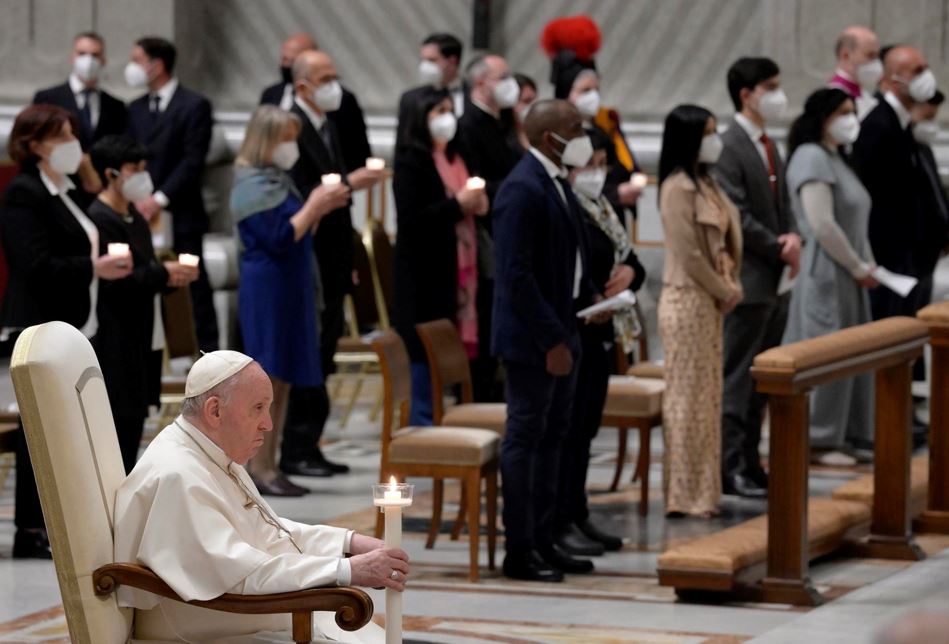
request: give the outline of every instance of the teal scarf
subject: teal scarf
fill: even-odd
[[[235,172],[234,184],[230,196],[230,209],[233,214],[235,225],[255,214],[275,208],[284,202],[290,193],[302,201],[298,191],[287,173],[273,166],[263,167],[238,167]]]

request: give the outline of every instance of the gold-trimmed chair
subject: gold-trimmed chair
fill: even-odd
[[[134,609],[119,607],[113,592],[122,584],[135,587],[172,599],[182,601],[153,571],[139,565],[113,561],[113,518],[115,494],[125,475],[108,398],[99,365],[90,343],[77,329],[60,321],[27,328],[16,342],[11,361],[11,374],[36,478],[71,640],[80,644],[122,644],[134,636]],[[368,623],[374,608],[367,594],[355,588],[329,588],[262,596],[223,595],[210,601],[190,603],[223,612],[265,614],[290,613],[294,642],[310,642],[312,638],[311,612],[332,611],[341,629],[356,630]]]

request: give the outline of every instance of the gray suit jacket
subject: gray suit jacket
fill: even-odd
[[[728,196],[738,208],[741,217],[744,252],[741,270],[741,280],[744,293],[743,303],[762,303],[777,299],[777,288],[784,265],[780,258],[781,246],[777,236],[790,232],[798,232],[791,209],[785,174],[785,162],[775,148],[778,189],[777,199],[772,191],[767,169],[755,144],[741,126],[734,121],[722,135],[724,147],[721,157],[713,168],[713,173]]]

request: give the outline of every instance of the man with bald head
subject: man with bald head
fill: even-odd
[[[335,125],[343,146],[343,154],[347,167],[354,168],[361,167],[372,153],[367,135],[364,114],[355,95],[343,86],[343,95],[339,110],[329,113],[328,117]],[[292,73],[292,63],[302,51],[319,49],[311,36],[305,33],[297,33],[288,37],[281,46],[280,61],[280,69],[281,81],[264,89],[260,98],[260,104],[274,104],[289,112],[293,104],[294,88]]]
[[[835,73],[828,83],[828,87],[840,89],[848,93],[855,101],[858,117],[862,118],[878,103],[874,95],[877,90],[877,86],[883,74],[879,39],[873,31],[863,26],[850,26],[843,30],[836,41],[835,52],[837,63]]]
[[[558,472],[563,439],[569,429],[580,345],[575,313],[597,297],[596,290],[585,270],[587,252],[584,226],[576,199],[566,179],[567,166],[580,167],[586,165],[593,151],[578,110],[565,100],[548,100],[535,103],[523,125],[531,147],[498,189],[493,210],[497,275],[491,349],[504,363],[507,377],[507,424],[501,452],[507,554],[504,561],[504,574],[512,578],[543,581],[562,581],[564,573],[585,573],[593,570],[592,561],[573,558],[556,545],[553,522],[558,492]]]
[[[410,572],[407,555],[401,549],[386,549],[380,540],[337,527],[304,524],[279,517],[261,497],[243,466],[255,455],[274,426],[270,413],[273,396],[271,381],[258,363],[236,351],[216,351],[201,356],[188,374],[181,414],[154,439],[115,496],[115,560],[148,566],[185,601],[210,600],[224,593],[258,595],[287,592],[324,586],[384,586],[402,591]],[[137,608],[133,638],[146,640],[245,643],[290,641],[288,615],[246,615],[223,613],[163,598],[145,591],[124,587],[119,590],[119,605]],[[380,641],[381,630],[372,624],[355,633],[342,633],[330,613],[314,614],[315,632],[336,641]]]
[[[879,85],[884,99],[863,119],[859,137],[853,147],[853,157],[858,174],[873,198],[869,226],[869,237],[876,263],[892,271],[913,276],[924,282],[931,279],[935,265],[946,239],[945,226],[940,217],[927,206],[930,187],[918,155],[918,147],[912,132],[912,111],[919,105],[932,99],[936,91],[936,80],[923,53],[915,47],[900,45],[889,50],[884,61],[884,75]],[[882,287],[872,290],[870,296],[874,320],[898,314],[913,316],[926,303],[925,288],[921,283],[905,298]]]

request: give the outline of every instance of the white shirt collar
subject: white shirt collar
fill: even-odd
[[[899,100],[891,91],[887,91],[884,95],[884,99],[893,109],[895,111],[902,129],[906,129],[909,125],[911,120],[911,114]]]
[[[552,161],[545,155],[533,146],[530,146],[529,151],[543,166],[548,175],[554,180],[566,177],[566,170],[562,168]]]
[[[68,83],[73,94],[78,95],[87,89],[94,92],[99,90],[95,87],[86,87],[85,83],[74,73],[70,73],[68,79]]]
[[[233,461],[219,446],[182,415],[178,415],[174,423],[186,434],[197,443],[201,450],[206,454],[218,465],[226,470]]]
[[[52,196],[58,196],[74,189],[75,185],[69,177],[64,175],[61,183],[57,185],[41,168],[39,171],[41,181]]]
[[[742,113],[739,112],[735,114],[735,121],[748,135],[751,140],[756,143],[760,142],[760,137],[764,134],[764,130],[749,119]]]
[[[320,114],[315,111],[298,96],[294,96],[294,103],[303,111],[314,127],[318,131],[322,128],[326,121],[326,116]]]
[[[157,95],[159,99],[159,103],[158,108],[160,112],[165,111],[179,85],[179,83],[176,77],[171,77],[169,81],[155,92],[151,92],[150,95]]]
[[[478,108],[489,115],[496,120],[500,118],[500,115],[498,111],[494,110],[478,100],[471,97],[471,103]]]
[[[856,83],[856,80],[848,73],[838,67],[835,71],[835,75],[840,77],[851,82]]]

